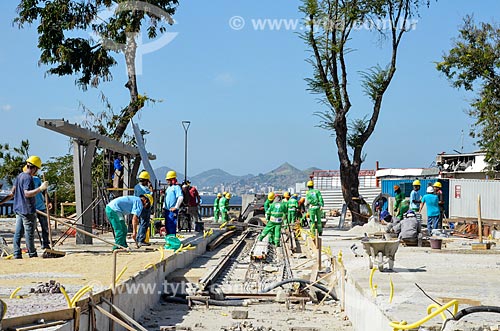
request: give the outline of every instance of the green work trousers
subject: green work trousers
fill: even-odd
[[[321,217],[322,213],[321,208],[319,207],[314,206],[314,207],[309,208],[310,224],[310,229],[313,234],[315,234],[316,229],[318,231],[318,235],[322,235],[323,230],[322,227]]]
[[[125,221],[122,215],[119,214],[108,206],[107,206],[105,210],[108,218],[113,228],[115,236],[115,242],[116,244],[124,247],[128,247],[126,240],[127,232],[128,234],[128,229]],[[120,247],[114,245],[113,250],[120,248]]]
[[[275,245],[276,246],[280,246],[280,241],[282,222],[276,222],[268,221],[265,228],[264,229],[259,237],[259,240],[262,241],[266,236],[270,234],[271,235],[271,239],[269,241],[270,243]]]
[[[221,214],[220,209],[214,209],[214,216],[215,222],[218,222],[221,215],[219,214]]]
[[[294,224],[296,220],[297,217],[295,216],[297,215],[296,210],[289,210],[287,214],[287,221],[286,219],[285,224]]]
[[[221,220],[223,223],[229,221],[228,212],[229,211],[225,208],[222,208],[220,211],[221,216]]]

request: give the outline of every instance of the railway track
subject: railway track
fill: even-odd
[[[282,239],[282,244],[279,248],[269,244],[266,238],[263,242],[258,241],[258,232],[254,230],[245,230],[239,236],[234,238],[232,242],[228,244],[227,251],[221,251],[221,257],[218,264],[209,271],[205,277],[201,278],[199,283],[201,291],[211,295],[215,294],[234,297],[241,293],[242,296],[257,295],[272,284],[292,277],[289,259],[289,247]]]

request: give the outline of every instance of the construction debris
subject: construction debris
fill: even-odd
[[[219,330],[221,331],[276,331],[274,328],[270,327],[258,326],[254,326],[251,322],[243,321],[245,322],[237,323],[234,324],[230,327],[224,327]]]

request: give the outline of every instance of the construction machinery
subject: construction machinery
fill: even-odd
[[[239,215],[238,221],[254,225],[263,226],[266,222],[265,217],[264,204],[267,198],[267,194],[254,194],[252,200],[244,206],[242,205],[243,212]]]

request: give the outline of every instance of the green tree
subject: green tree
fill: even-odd
[[[70,75],[79,75],[75,83],[84,90],[90,86],[97,87],[101,81],[110,81],[112,77],[110,68],[117,63],[112,53],[124,54],[128,79],[124,86],[129,90],[130,99],[127,106],[122,109],[118,115],[113,114],[111,123],[113,127],[110,136],[120,140],[124,134],[128,124],[144,105],[148,98],[138,92],[135,63],[138,45],[137,38],[143,30],[147,31],[148,38],[155,38],[160,33],[164,33],[168,24],[173,24],[172,17],[178,5],[178,0],[152,0],[132,1],[110,0],[90,0],[86,1],[74,0],[21,0],[18,6],[18,16],[13,21],[20,27],[37,23],[38,47],[41,51],[39,63],[49,66],[48,73],[61,76]],[[100,13],[114,8],[117,6],[113,14],[106,20],[100,19]],[[91,31],[103,39],[97,40],[81,37]]]
[[[5,179],[9,185],[12,185],[14,180],[21,171],[22,173],[22,169],[25,164],[29,156],[29,148],[30,144],[28,140],[23,140],[19,147],[11,148],[9,144],[0,144],[0,178]]]
[[[312,78],[306,79],[310,92],[320,95],[320,100],[327,109],[316,114],[320,117],[320,127],[330,131],[334,134],[340,166],[341,183],[343,196],[353,216],[353,223],[360,222],[359,180],[358,176],[364,159],[363,148],[374,131],[378,120],[383,98],[395,74],[398,52],[402,38],[412,28],[411,19],[417,15],[421,5],[429,5],[430,1],[414,0],[304,0],[300,10],[304,15],[308,27],[302,37],[312,51],[312,55],[308,60],[314,69]],[[349,89],[349,67],[347,61],[353,50],[349,46],[355,36],[360,34],[362,28],[369,26],[390,42],[390,56],[386,65],[373,64],[371,68],[361,74],[360,81],[364,90],[372,105],[366,117],[349,121],[349,113],[353,107]]]
[[[50,158],[48,161],[44,162],[43,167],[45,178],[50,184],[50,193],[56,194],[58,202],[63,202],[67,201],[71,202],[75,201],[75,194],[73,166],[73,154],[68,154],[63,156],[55,157]]]
[[[476,25],[472,16],[465,16],[463,25],[459,29],[459,36],[448,53],[444,55],[442,61],[437,64],[437,70],[443,73],[455,88],[462,88],[476,93],[476,97],[471,101],[468,113],[476,121],[470,132],[471,137],[478,138],[478,144],[486,153],[486,159],[491,170],[500,165],[500,26],[488,23],[482,23]]]

